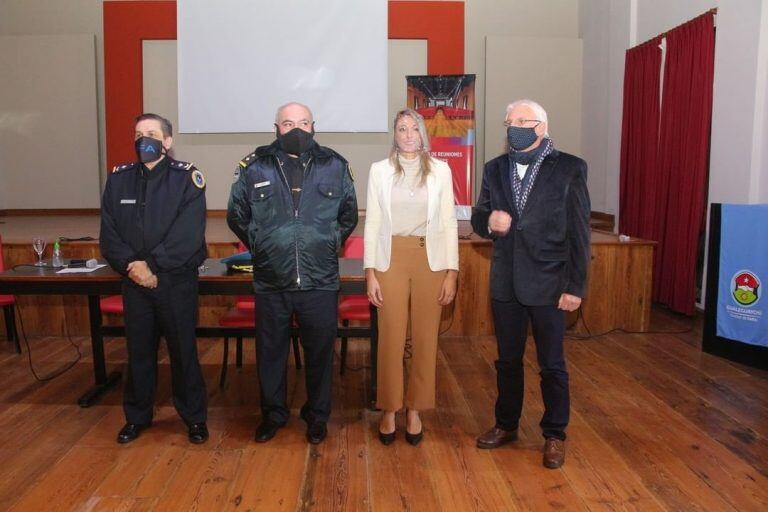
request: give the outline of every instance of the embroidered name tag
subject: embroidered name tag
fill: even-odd
[[[136,199],[123,199],[119,202],[122,204],[136,204]]]
[[[264,187],[270,185],[271,182],[269,181],[261,181],[263,182],[256,183],[254,184],[254,188],[259,188]]]

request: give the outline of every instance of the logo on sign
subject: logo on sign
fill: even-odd
[[[731,285],[732,295],[735,301],[741,306],[750,307],[755,305],[759,300],[760,288],[761,282],[757,275],[753,272],[749,270],[741,270],[734,275],[731,280]]]

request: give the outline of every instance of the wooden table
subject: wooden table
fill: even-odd
[[[107,372],[104,351],[103,336],[125,336],[124,326],[106,326],[102,324],[102,315],[99,304],[100,295],[120,295],[122,277],[107,266],[90,273],[74,274],[57,274],[52,269],[40,268],[25,265],[0,273],[0,294],[27,295],[83,295],[88,297],[88,311],[93,358],[94,384],[79,398],[78,403],[81,407],[90,407],[122,377],[119,371]],[[247,295],[252,293],[252,275],[241,273],[228,273],[226,267],[218,259],[208,259],[205,263],[205,269],[199,276],[199,295]],[[378,341],[376,308],[371,307],[371,327],[339,327],[338,336],[355,337],[368,337],[371,341],[371,401],[375,403],[376,383],[376,354]],[[366,288],[361,259],[340,258],[341,294],[366,294]],[[198,337],[255,337],[255,329],[198,326],[196,330]]]
[[[643,332],[649,330],[652,298],[651,290],[652,284],[653,256],[656,242],[638,239],[621,242],[617,234],[592,229],[590,243],[591,252],[588,272],[587,293],[579,310],[568,315],[567,325],[572,325],[571,332],[581,335],[595,335],[618,329],[634,332]],[[460,262],[459,287],[455,306],[445,309],[442,330],[448,335],[469,336],[494,334],[489,288],[492,242],[472,233],[469,223],[459,222],[459,258]]]

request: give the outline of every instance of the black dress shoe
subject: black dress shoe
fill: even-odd
[[[422,441],[423,437],[423,430],[415,434],[412,434],[406,431],[405,437],[407,442],[413,446],[417,445]]]
[[[308,424],[306,435],[308,441],[312,444],[319,444],[326,438],[327,434],[327,426],[325,422],[315,421],[315,422]]]
[[[266,442],[272,439],[276,434],[279,429],[283,427],[283,424],[276,423],[270,420],[263,420],[258,426],[256,430],[255,437],[255,441],[262,443]]]
[[[189,441],[194,444],[201,444],[207,441],[209,434],[206,424],[207,423],[202,423],[190,424],[188,433]]]
[[[380,442],[385,445],[389,445],[393,443],[395,441],[396,435],[396,431],[393,431],[389,433],[384,433],[380,431],[378,433]]]
[[[140,434],[144,429],[148,428],[152,424],[142,424],[126,423],[123,427],[119,432],[117,438],[117,442],[120,444],[125,444],[135,440]]]

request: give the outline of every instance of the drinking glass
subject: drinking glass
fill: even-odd
[[[42,260],[42,256],[46,247],[46,243],[44,239],[40,237],[34,237],[32,240],[32,245],[33,249],[38,256],[38,260],[35,264],[35,266],[45,266],[44,262]]]

